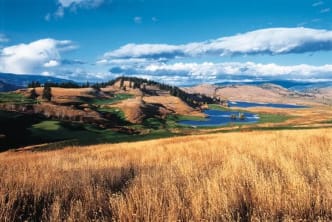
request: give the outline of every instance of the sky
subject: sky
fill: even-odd
[[[190,84],[265,80],[280,79],[308,81],[314,82],[332,80],[332,0],[205,0],[27,0],[0,0],[0,72],[19,74],[37,74],[63,78],[81,82],[90,81],[106,81],[119,76],[137,76],[176,85],[190,85]]]

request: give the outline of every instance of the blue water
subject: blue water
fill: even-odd
[[[307,108],[307,106],[296,105],[288,104],[284,104],[266,103],[262,103],[244,102],[237,102],[233,101],[235,102],[230,102],[229,105],[231,107],[239,107],[243,108],[256,107],[264,107],[281,108]]]
[[[196,121],[190,120],[180,121],[179,123],[183,125],[196,126],[220,126],[229,124],[234,123],[241,123],[245,124],[250,123],[254,123],[258,121],[260,117],[256,114],[252,113],[247,113],[243,112],[245,119],[243,120],[237,119],[235,120],[230,118],[232,114],[233,115],[239,116],[239,112],[232,111],[228,111],[212,110],[208,109],[203,112],[208,115],[207,116],[206,120],[200,121]]]

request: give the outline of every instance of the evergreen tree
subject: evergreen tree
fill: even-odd
[[[34,87],[30,92],[30,94],[29,98],[34,100],[38,97],[38,93],[37,95],[36,91]]]
[[[121,77],[120,82],[120,87],[121,89],[124,85],[124,79],[125,78]]]
[[[51,91],[51,87],[49,85],[45,84],[44,87],[43,91],[43,95],[42,98],[48,101],[51,101],[52,95]]]

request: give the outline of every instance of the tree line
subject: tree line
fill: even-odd
[[[103,83],[99,83],[98,87],[105,87],[110,85],[114,85],[115,83],[119,81],[120,83],[120,88],[124,89],[128,86],[123,85],[125,81],[129,82],[129,88],[134,88],[132,89],[138,88],[142,90],[143,92],[147,92],[146,86],[155,86],[161,90],[167,91],[171,94],[170,95],[178,97],[189,105],[193,107],[201,106],[202,105],[207,104],[218,103],[222,103],[223,101],[219,98],[214,98],[201,94],[191,94],[184,91],[178,87],[169,85],[167,84],[141,78],[135,77],[128,77],[122,76],[110,81]]]
[[[106,82],[94,83],[92,84],[88,82],[87,83],[79,84],[74,82],[70,82],[58,83],[48,82],[43,84],[34,81],[27,85],[29,88],[44,87],[43,95],[46,95],[42,97],[50,101],[52,96],[51,93],[51,87],[70,88],[84,88],[91,87],[97,91],[100,91],[100,88],[104,88],[108,86],[111,86],[118,82],[120,85],[120,89],[125,90],[127,89],[127,87],[134,89],[139,89],[144,93],[150,91],[145,87],[150,86],[155,86],[161,90],[168,91],[170,95],[178,97],[189,105],[193,107],[197,107],[206,104],[220,103],[224,102],[219,98],[215,98],[211,97],[201,94],[191,94],[184,91],[178,87],[142,78],[121,76],[114,79]],[[124,81],[129,82],[129,86],[124,84]]]
[[[48,86],[46,87],[51,87],[68,88],[85,88],[92,87],[93,84],[88,83],[90,82],[83,83],[81,84],[69,81],[67,82],[57,83],[53,82],[49,82],[43,83],[43,84],[37,81],[33,81],[28,84],[28,88],[32,88],[43,87]]]

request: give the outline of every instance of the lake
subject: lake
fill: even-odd
[[[239,107],[243,108],[256,107],[263,107],[280,108],[308,108],[307,106],[297,105],[290,104],[286,104],[268,103],[263,103],[245,102],[231,101],[229,104],[230,107]]]
[[[240,118],[232,119],[231,116],[233,115],[237,117],[239,116],[239,112],[233,111],[228,111],[214,110],[208,109],[203,112],[207,115],[207,116],[205,120],[200,121],[188,120],[180,121],[179,124],[198,127],[199,126],[220,126],[227,125],[232,123],[237,124],[241,123],[244,124],[254,123],[258,122],[259,118],[258,114],[243,112],[240,112],[244,114],[244,119],[238,119]]]

